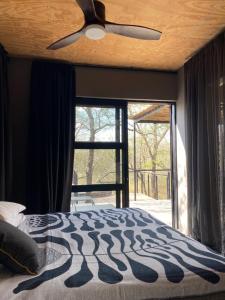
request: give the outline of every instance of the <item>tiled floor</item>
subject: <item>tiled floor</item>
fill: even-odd
[[[172,224],[172,211],[171,200],[156,200],[152,198],[142,194],[138,194],[136,199],[138,200],[134,201],[134,196],[131,192],[130,194],[130,207],[139,208],[140,208],[150,213],[157,218],[162,221],[171,226]],[[76,210],[79,211],[97,210],[100,209],[114,208],[115,207],[114,203],[110,201],[110,199],[105,198],[105,201],[101,201],[101,204],[97,203],[93,206],[89,204],[91,203],[84,204],[80,204],[76,205]],[[74,211],[74,208],[72,208],[71,211]]]

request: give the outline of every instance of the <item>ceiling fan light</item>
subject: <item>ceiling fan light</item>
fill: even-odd
[[[106,34],[106,30],[105,30],[104,26],[97,24],[90,24],[92,25],[88,25],[85,29],[85,36],[90,39],[93,40],[98,40],[104,38],[105,34]]]

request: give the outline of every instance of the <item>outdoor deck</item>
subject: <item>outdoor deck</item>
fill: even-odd
[[[134,194],[130,193],[130,207],[136,208],[140,208],[150,213],[157,218],[162,221],[171,226],[172,224],[172,213],[171,200],[157,200],[140,193],[136,195],[138,200],[134,201]],[[98,199],[95,200],[95,204],[93,207],[90,203],[80,204],[76,205],[76,211],[81,211],[96,210],[101,209],[114,208],[115,206],[114,202],[112,201],[112,197],[106,197],[106,198],[100,200]],[[71,211],[74,211],[74,207],[71,207]]]

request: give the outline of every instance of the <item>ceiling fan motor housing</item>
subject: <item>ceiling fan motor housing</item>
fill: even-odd
[[[97,24],[92,24],[88,25],[85,29],[85,36],[90,39],[93,40],[98,40],[104,38],[105,34],[106,36],[106,31],[103,25]]]

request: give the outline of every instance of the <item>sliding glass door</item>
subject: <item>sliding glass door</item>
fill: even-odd
[[[124,207],[128,206],[128,158],[127,135],[127,101],[87,99],[76,99],[75,112],[75,130],[74,153],[74,160],[71,207],[77,210],[86,208],[90,210],[90,205],[94,205],[100,208],[120,207]]]
[[[129,184],[129,206],[135,208],[141,208],[147,211],[160,220],[169,225],[172,225],[177,228],[178,224],[177,188],[176,171],[176,131],[175,104],[158,102],[139,102],[129,102],[128,107],[128,115],[129,133],[128,137],[129,151],[129,173],[130,177]]]

